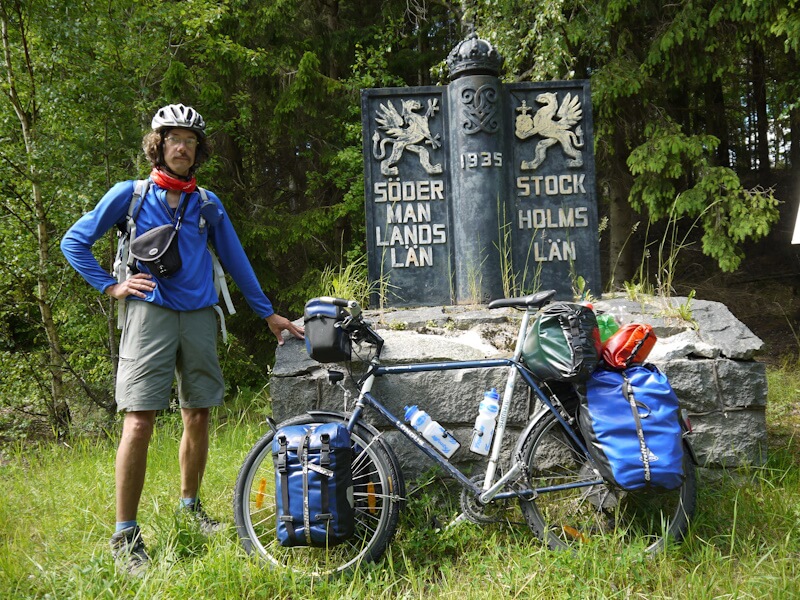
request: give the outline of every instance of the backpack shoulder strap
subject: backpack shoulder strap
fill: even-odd
[[[135,232],[136,226],[135,221],[141,208],[142,204],[141,200],[146,194],[149,189],[150,178],[142,180],[137,180],[134,186],[134,190],[128,209],[126,218],[128,234],[132,237],[135,237]]]
[[[208,248],[212,258],[214,284],[217,294],[224,302],[229,314],[232,315],[236,313],[227,284],[224,268],[219,260],[213,247],[209,244]],[[203,188],[198,186],[197,189],[203,203],[208,202],[209,198],[207,191]],[[203,229],[207,224],[205,219],[201,213],[200,220],[200,228]]]
[[[212,245],[209,242],[208,247],[212,259],[213,281],[218,297],[224,301],[228,314],[232,315],[236,313],[228,287],[224,269]],[[223,343],[227,344],[227,334],[224,311],[216,304],[214,307],[219,317]],[[198,186],[197,189],[200,195],[202,205],[210,200],[207,191],[203,188]],[[202,230],[208,225],[205,218],[201,213],[199,223],[200,230]]]
[[[234,314],[237,313],[233,304],[227,284],[224,269],[216,254],[213,249],[209,246],[211,252],[214,275],[214,283],[218,296],[221,296],[224,301],[229,314]]]
[[[203,188],[198,186],[196,189],[199,193],[201,198],[201,206],[209,201],[207,191]],[[207,221],[201,212],[199,223],[199,227],[201,231],[206,227]]]
[[[136,237],[136,220],[142,204],[141,200],[148,191],[150,183],[149,179],[135,181],[133,193],[127,211],[125,229],[118,232],[118,243],[117,254],[114,266],[114,275],[118,282],[126,281],[131,275],[134,260],[129,251],[130,241]],[[118,305],[118,328],[122,330],[125,320],[126,301],[120,301]]]

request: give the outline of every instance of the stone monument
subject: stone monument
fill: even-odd
[[[510,309],[490,311],[479,305],[489,299],[555,288],[560,299],[573,300],[575,280],[581,275],[596,298],[601,290],[589,84],[584,81],[502,84],[498,74],[503,61],[489,43],[471,34],[447,57],[452,82],[446,87],[374,89],[362,91],[367,232],[370,278],[381,284],[382,310],[368,313],[386,342],[383,364],[495,358],[512,353],[519,315]],[[667,316],[690,299],[652,299],[634,302],[621,298],[603,298],[594,308],[622,315],[622,322],[652,323],[659,340],[649,359],[667,374],[695,428],[692,439],[702,467],[721,467],[763,463],[766,452],[766,374],[764,364],[753,360],[762,343],[720,303],[692,301],[693,323]],[[398,416],[406,405],[417,404],[454,433],[463,446],[452,459],[457,463],[482,461],[467,449],[483,391],[504,386],[504,368],[420,373],[378,378],[372,391]],[[289,337],[278,350],[269,388],[277,421],[310,410],[348,411],[341,390],[328,383],[327,366],[359,372],[363,364],[321,365],[308,357],[304,343]],[[386,435],[410,478],[431,465],[386,423],[374,422]],[[519,432],[537,408],[527,389],[518,383],[510,415],[510,430]]]
[[[580,275],[592,291],[601,290],[590,92],[588,81],[503,84],[499,78],[503,60],[490,43],[472,34],[456,46],[447,58],[451,81],[448,86],[371,89],[362,91],[362,127],[364,136],[366,216],[369,276],[378,285],[372,305],[423,306],[482,303],[495,298],[526,293],[539,289],[556,289],[560,299],[572,298],[576,280]]]

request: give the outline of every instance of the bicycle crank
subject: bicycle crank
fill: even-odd
[[[499,522],[506,520],[504,514],[507,510],[503,501],[486,504],[480,503],[477,497],[467,488],[463,488],[460,497],[460,506],[463,514],[466,519],[473,523],[480,524]],[[479,474],[472,477],[471,480],[481,487],[485,478],[485,474]]]

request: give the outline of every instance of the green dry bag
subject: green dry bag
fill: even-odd
[[[603,343],[617,331],[619,330],[619,325],[613,315],[608,313],[603,313],[596,316],[599,330],[601,343]]]
[[[523,345],[522,356],[529,369],[542,380],[553,380],[575,382],[585,381],[594,370],[598,362],[601,345],[597,320],[594,311],[589,307],[575,303],[559,302],[546,307],[541,311],[528,332]]]

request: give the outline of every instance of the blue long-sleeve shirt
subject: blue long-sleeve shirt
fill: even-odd
[[[214,285],[212,259],[207,246],[210,242],[227,272],[231,275],[255,313],[264,319],[274,313],[271,302],[265,295],[247,258],[237,235],[219,198],[211,192],[207,192],[209,200],[215,203],[219,220],[216,224],[200,227],[201,198],[199,192],[183,193],[177,210],[169,208],[165,190],[151,182],[148,191],[141,200],[141,208],[136,217],[137,235],[141,235],[153,228],[173,222],[182,208],[184,202],[188,202],[180,230],[177,236],[182,263],[181,269],[169,279],[155,278],[156,286],[152,292],[146,292],[146,301],[179,311],[195,310],[212,306],[219,301]],[[61,249],[68,262],[94,287],[102,293],[117,281],[99,263],[92,253],[91,246],[110,229],[119,224],[124,228],[128,210],[134,191],[135,181],[124,181],[116,184],[106,193],[93,210],[85,214],[67,231],[61,242]],[[149,271],[138,262],[136,267],[144,273]]]

